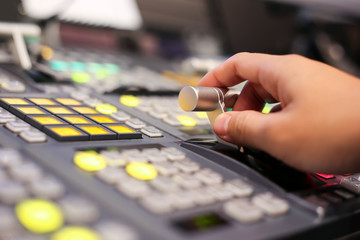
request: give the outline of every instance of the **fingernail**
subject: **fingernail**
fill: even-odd
[[[226,136],[227,134],[227,129],[229,124],[230,118],[231,120],[231,115],[227,114],[221,114],[215,119],[214,126],[214,130],[217,135],[222,136]]]

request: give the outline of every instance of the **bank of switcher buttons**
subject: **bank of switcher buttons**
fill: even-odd
[[[50,136],[60,141],[75,141],[98,140],[133,139],[142,138],[142,134],[125,124],[90,107],[84,105],[80,102],[71,98],[57,98],[53,99],[45,98],[10,98],[4,97],[0,99],[0,105],[7,110],[26,122],[48,134]]]

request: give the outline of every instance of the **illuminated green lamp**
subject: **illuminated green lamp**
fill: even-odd
[[[68,63],[64,61],[53,60],[55,61],[49,61],[50,68],[56,71],[62,71],[60,72],[67,71],[69,68]]]
[[[74,72],[73,74],[72,72],[71,79],[76,83],[86,83],[90,81],[91,80],[91,76],[88,73],[84,72]]]
[[[74,61],[70,63],[70,67],[71,71],[77,72],[81,72],[86,70],[86,66],[84,62]]]

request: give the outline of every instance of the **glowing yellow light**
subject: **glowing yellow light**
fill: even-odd
[[[124,95],[120,97],[120,103],[122,103],[124,105],[131,107],[135,107],[140,104],[141,100],[135,96],[131,95]]]
[[[127,127],[119,125],[108,125],[107,127],[116,132],[117,133],[121,134],[122,133],[135,133],[135,131]]]
[[[41,50],[41,57],[42,55],[43,59],[48,60],[52,59],[54,55],[54,51],[52,50],[53,49],[47,46],[43,46]]]
[[[29,105],[29,103],[24,100],[20,98],[2,98],[0,99],[11,105]]]
[[[94,135],[105,134],[109,134],[110,132],[105,130],[105,129],[102,128],[97,126],[81,126],[78,128],[80,128],[90,134]]]
[[[57,104],[53,101],[49,99],[45,98],[29,98],[30,100],[36,104],[41,105],[55,105]]]
[[[15,212],[18,219],[21,224],[30,231],[36,233],[46,233],[51,232],[56,230],[62,226],[64,221],[62,213],[58,205],[52,202],[44,200],[38,199],[28,199],[17,204],[15,208]]]
[[[117,108],[114,106],[110,104],[106,103],[102,104],[100,104],[96,106],[96,110],[100,112],[101,113],[109,115],[113,113],[117,112]]]
[[[77,166],[86,171],[97,171],[102,169],[106,167],[106,162],[104,158],[100,155],[94,151],[81,151],[76,153],[75,152],[74,161],[74,162]]]
[[[93,109],[89,107],[73,107],[71,108],[78,112],[82,114],[97,114],[98,112]]]
[[[142,180],[150,180],[156,178],[157,174],[158,174],[157,171],[154,166],[148,163],[138,162],[135,162],[127,164],[126,169],[127,173],[131,176],[137,179]]]
[[[195,120],[194,118],[187,116],[183,115],[179,115],[178,117],[177,115],[177,118],[181,123],[183,126],[189,127],[196,126],[197,124],[196,118]]]
[[[75,226],[69,226],[60,230],[51,236],[51,240],[100,240],[99,236],[93,231],[92,230],[85,227]]]
[[[38,108],[34,107],[18,107],[17,109],[21,111],[26,114],[44,114],[46,113]]]
[[[46,107],[44,108],[51,112],[55,114],[73,114],[73,112],[66,108],[62,107]]]
[[[207,116],[206,112],[196,112],[197,117],[202,119],[206,119],[207,117]]]
[[[73,124],[88,124],[93,123],[89,121],[83,117],[75,116],[62,116],[62,118]]]
[[[40,123],[44,125],[61,124],[63,124],[63,122],[59,121],[59,120],[53,117],[33,117],[33,119],[34,119]]]
[[[56,100],[61,103],[65,105],[83,105],[80,102],[74,99],[70,98],[57,98]]]
[[[71,127],[54,127],[50,128],[51,130],[60,136],[75,136],[82,135],[82,133]]]
[[[116,121],[108,117],[104,116],[87,116],[90,118],[94,120],[99,123],[116,123]]]

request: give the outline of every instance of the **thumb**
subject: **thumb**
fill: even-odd
[[[226,141],[233,143],[239,146],[244,146],[253,147],[259,149],[264,150],[268,149],[272,141],[275,136],[276,131],[272,131],[274,126],[276,122],[274,115],[278,113],[266,114],[254,111],[247,110],[245,111],[236,111],[224,113],[220,115],[215,119],[214,126],[214,131],[218,136]]]

